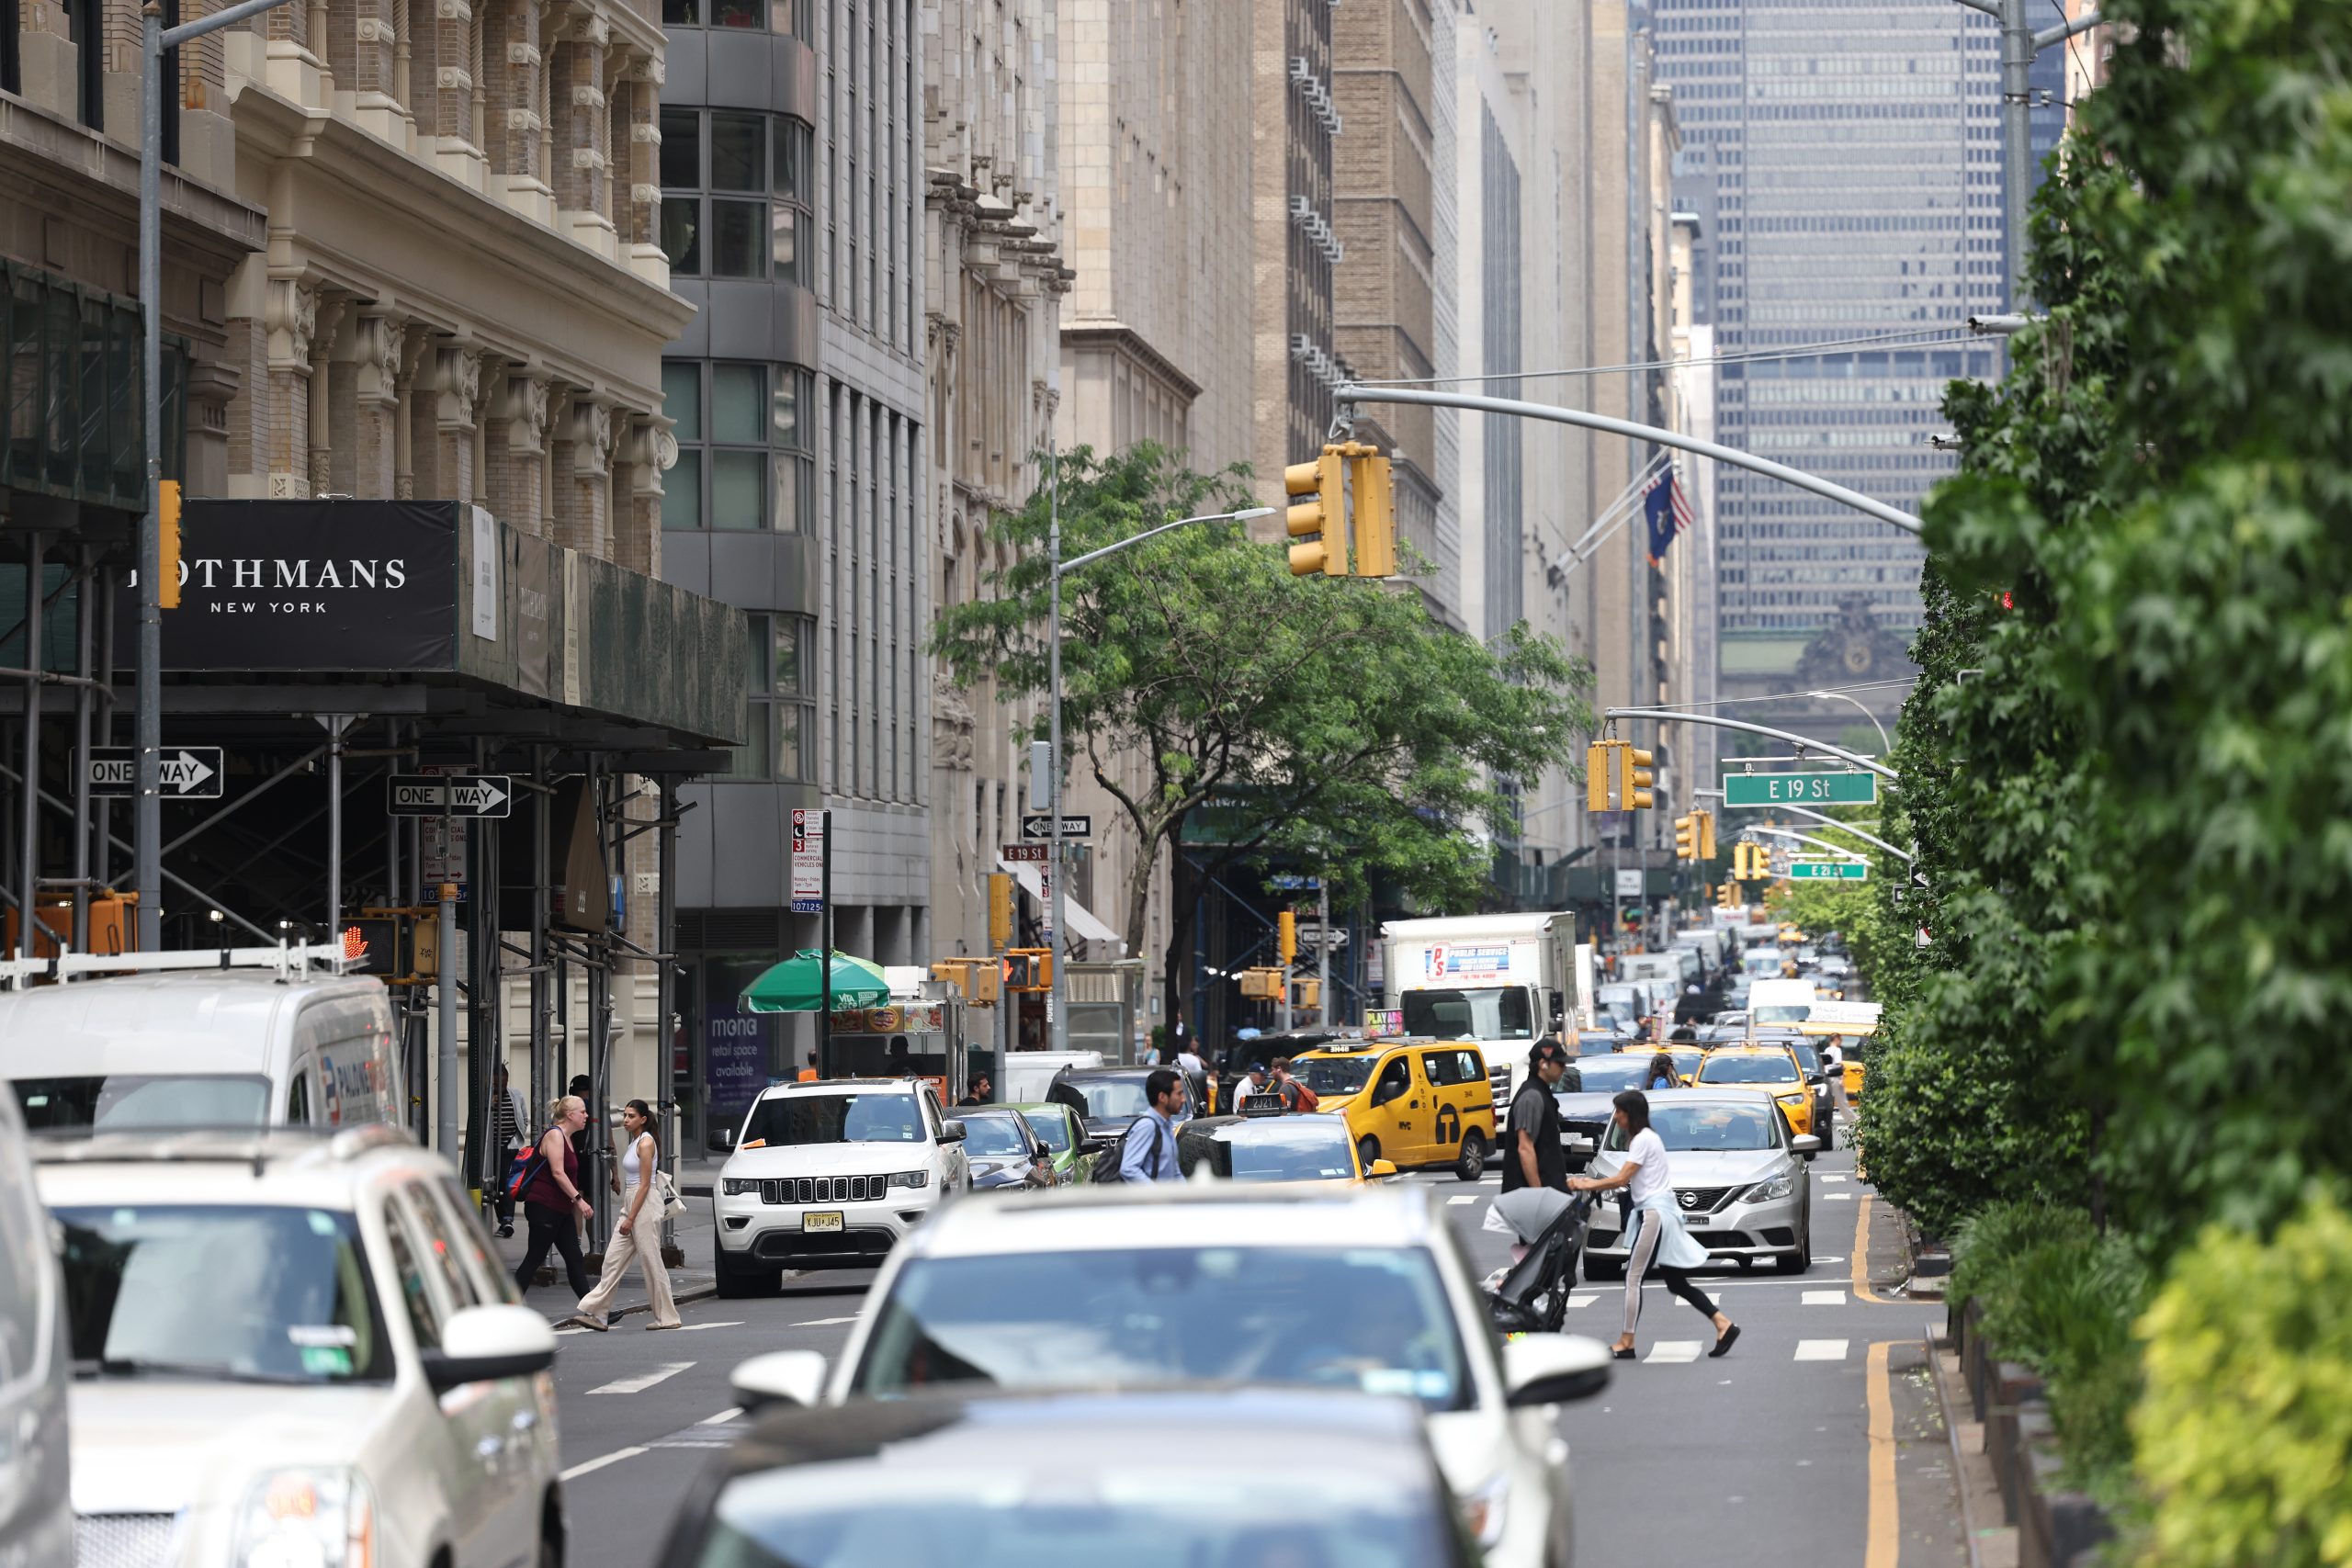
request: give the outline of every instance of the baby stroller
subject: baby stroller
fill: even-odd
[[[1492,1323],[1502,1333],[1558,1332],[1563,1328],[1569,1296],[1594,1201],[1589,1194],[1577,1193],[1534,1239],[1518,1262],[1488,1278],[1484,1287]]]

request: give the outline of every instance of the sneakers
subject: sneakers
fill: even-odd
[[[610,1325],[605,1318],[582,1314],[577,1314],[565,1320],[566,1325],[575,1325],[601,1332],[608,1332]]]

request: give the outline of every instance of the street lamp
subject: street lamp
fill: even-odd
[[[1063,863],[1063,745],[1061,658],[1061,583],[1066,575],[1151,538],[1191,525],[1224,521],[1238,522],[1274,514],[1276,508],[1262,506],[1170,521],[1067,561],[1062,561],[1058,505],[1058,458],[1049,449],[1049,682],[1050,813],[1049,917],[1052,925],[1048,1027],[1051,1047],[1058,1052],[1068,1048],[1064,945],[1066,942],[1065,900],[1066,872]]]
[[[143,513],[138,534],[138,646],[135,695],[134,874],[139,951],[152,953],[162,947],[160,785],[161,531],[159,508],[162,474],[160,259],[160,183],[164,54],[209,32],[231,26],[285,4],[288,0],[247,0],[166,30],[160,0],[146,0],[141,11],[141,150],[139,204],[139,287],[143,323],[142,387],[145,469]]]

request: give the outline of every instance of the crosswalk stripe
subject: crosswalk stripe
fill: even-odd
[[[1844,1174],[1826,1174],[1815,1179],[1825,1183],[1846,1183],[1849,1179]]]
[[[1589,1307],[1602,1299],[1599,1294],[1588,1294],[1578,1295],[1573,1294],[1569,1297],[1568,1305],[1571,1309]]]
[[[1697,1359],[1702,1348],[1700,1341],[1659,1341],[1654,1345],[1650,1352],[1644,1359],[1655,1363],[1689,1363]]]
[[[1838,1306],[1846,1304],[1848,1300],[1847,1292],[1841,1290],[1826,1291],[1809,1291],[1801,1292],[1801,1304]]]
[[[1797,1343],[1792,1359],[1796,1361],[1842,1361],[1846,1357],[1849,1341],[1846,1339],[1802,1339]]]
[[[614,1463],[646,1452],[647,1449],[641,1445],[624,1448],[583,1462],[560,1472],[560,1479],[568,1482]]]
[[[849,1315],[813,1320],[793,1325],[797,1327],[824,1326],[840,1325],[855,1321],[854,1315]]]
[[[1821,1194],[1824,1201],[1851,1201],[1854,1195],[1849,1192],[1838,1191]]]
[[[1468,1205],[1479,1201],[1475,1195],[1451,1196],[1447,1201],[1449,1206]]]
[[[730,1406],[697,1422],[697,1426],[710,1426],[725,1424],[745,1414],[742,1406]]]
[[[729,1321],[704,1322],[682,1325],[680,1331],[688,1332],[721,1328],[726,1328],[743,1325],[743,1320],[732,1320]]]
[[[653,1371],[632,1377],[616,1380],[588,1391],[589,1394],[634,1394],[644,1391],[694,1366],[694,1361],[662,1363]]]

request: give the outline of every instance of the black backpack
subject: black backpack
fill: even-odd
[[[1141,1131],[1154,1138],[1148,1167],[1151,1178],[1155,1182],[1159,1177],[1164,1157],[1148,1117],[1138,1117],[1126,1130],[1116,1143],[1110,1145],[1096,1156],[1091,1170],[1091,1179],[1095,1182],[1117,1183],[1125,1181],[1124,1166],[1126,1141]]]

